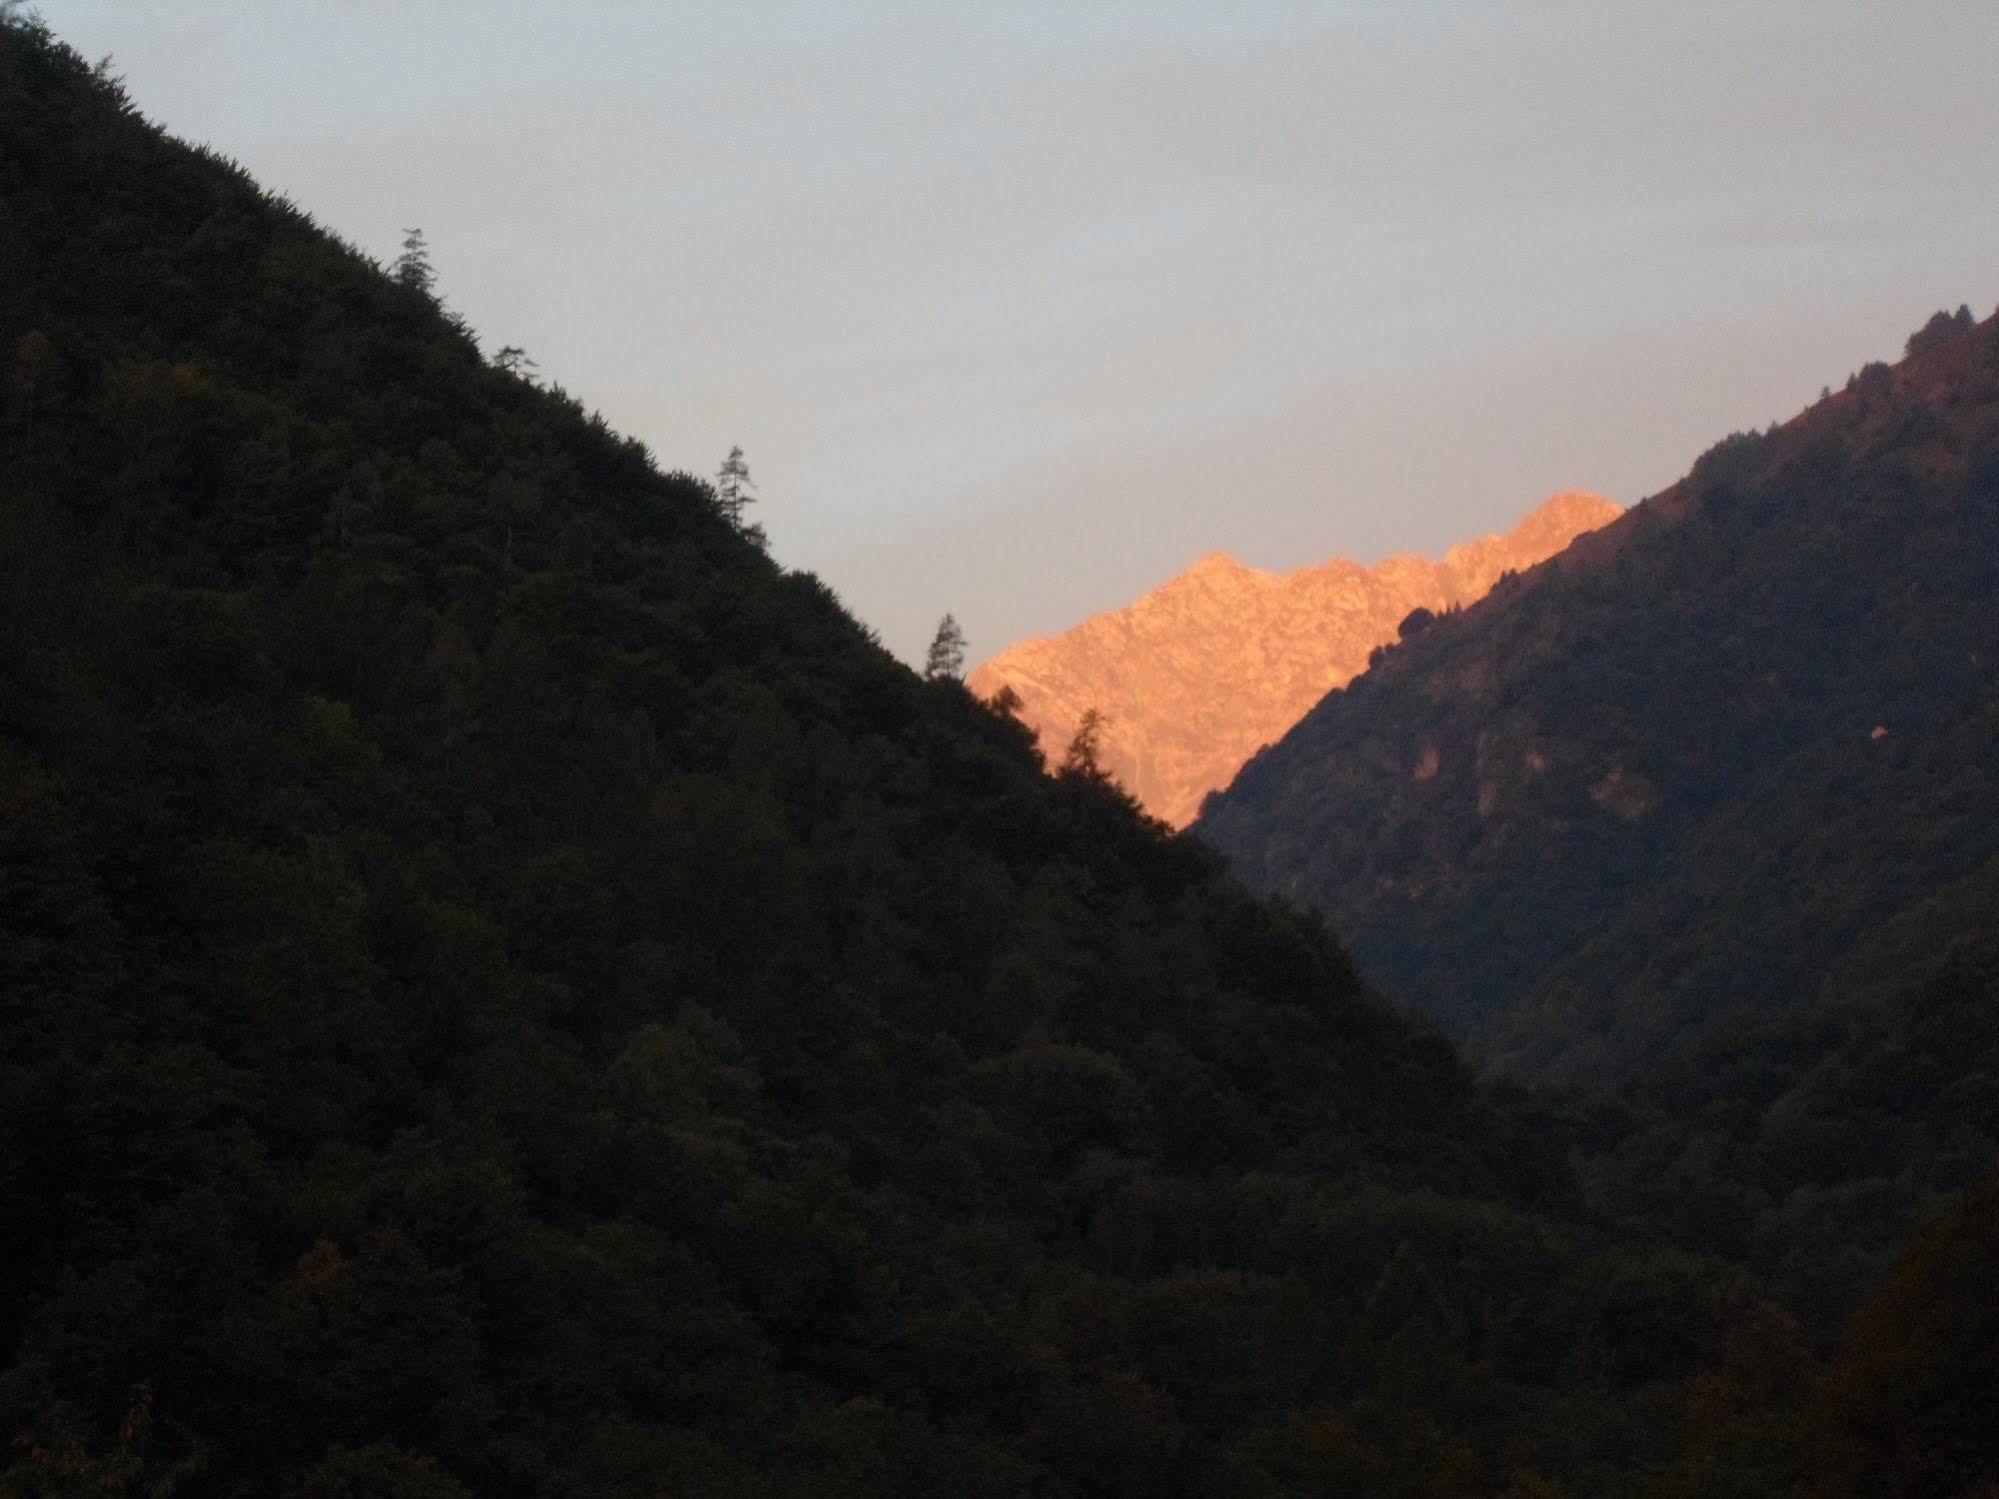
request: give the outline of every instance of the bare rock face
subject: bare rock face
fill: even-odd
[[[1211,555],[1126,608],[1102,613],[1059,635],[1029,639],[1005,649],[971,674],[970,688],[987,698],[1011,686],[1050,759],[1059,758],[1088,708],[1102,714],[1100,761],[1152,814],[1177,827],[1190,823],[1208,792],[1226,786],[1254,751],[1276,740],[1327,692],[1351,680],[1412,611],[1465,605],[1483,596],[1504,573],[1534,565],[1622,513],[1600,496],[1570,491],[1546,500],[1510,532],[1451,548],[1441,561],[1401,555],[1367,568],[1342,559],[1280,575],[1245,566],[1222,554]]]

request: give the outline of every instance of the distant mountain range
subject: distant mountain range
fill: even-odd
[[[1536,564],[1622,512],[1600,496],[1570,491],[1549,498],[1510,531],[1451,548],[1440,561],[1404,554],[1367,567],[1342,558],[1280,575],[1252,568],[1221,554],[1211,555],[1127,607],[1096,615],[1071,630],[1010,645],[974,672],[968,683],[982,697],[1010,688],[1021,698],[1019,712],[1052,760],[1060,756],[1089,708],[1102,714],[1101,762],[1151,813],[1178,828],[1193,819],[1205,795],[1225,785],[1254,751],[1278,738],[1327,692],[1351,680],[1415,609],[1446,610],[1478,600],[1506,573]]]

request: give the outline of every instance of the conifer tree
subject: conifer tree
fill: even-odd
[[[740,444],[732,447],[716,476],[714,491],[717,508],[737,531],[761,547],[767,543],[762,526],[747,521],[745,515],[747,506],[755,502],[754,485]]]
[[[493,357],[493,366],[504,373],[515,375],[531,384],[538,384],[538,364],[521,346],[505,345]]]
[[[430,262],[427,244],[420,228],[407,228],[402,245],[402,252],[393,265],[391,274],[398,283],[429,296],[434,296],[436,274]]]
[[[1064,773],[1071,773],[1098,780],[1106,775],[1100,760],[1103,716],[1095,707],[1086,709],[1066,750],[1061,768]]]
[[[951,613],[946,612],[939,623],[928,650],[924,674],[930,680],[948,679],[961,680],[963,676],[966,648],[966,640],[962,630]]]

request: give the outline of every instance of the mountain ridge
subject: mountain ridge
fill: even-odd
[[[1597,1208],[1681,1244],[1738,1256],[1800,1306],[1838,1317],[1890,1266],[1902,1237],[1999,1172],[1999,320],[1959,309],[1924,324],[1896,365],[1871,364],[1788,422],[1724,438],[1673,485],[1481,601],[1394,647],[1249,764],[1195,826],[1251,884],[1326,913],[1346,936],[1364,973],[1446,1025],[1490,1075],[1569,1099],[1574,1159]]]
[[[1532,974],[1556,971],[1571,943],[1656,952],[1661,933],[1604,932],[1653,879],[1689,877],[1720,838],[1753,847],[1755,808],[1784,805],[1805,831],[1799,786],[1832,796],[1832,767],[1867,780],[1994,693],[1993,452],[1999,444],[1999,333],[1962,310],[1914,338],[1901,365],[1874,364],[1787,423],[1717,443],[1681,480],[1421,637],[1398,645],[1249,763],[1198,825],[1252,882],[1330,910],[1375,972],[1425,1008],[1462,1028],[1532,1000]],[[1755,985],[1744,956],[1733,984]]]
[[[1415,609],[1445,610],[1473,602],[1509,572],[1532,565],[1621,512],[1613,503],[1584,491],[1565,491],[1545,500],[1509,530],[1455,545],[1437,559],[1401,552],[1370,565],[1339,558],[1281,573],[1250,567],[1224,552],[1212,552],[1128,605],[1092,616],[1070,630],[1016,642],[973,671],[967,685],[984,698],[1010,688],[1050,760],[1059,757],[1088,708],[1101,714],[1101,763],[1154,815],[1175,827],[1191,822],[1204,795],[1225,785],[1249,754],[1279,735],[1327,691],[1348,681]]]

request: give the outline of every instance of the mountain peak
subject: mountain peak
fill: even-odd
[[[1581,522],[1593,530],[1621,512],[1621,507],[1600,493],[1584,490],[1569,490],[1556,493],[1539,504],[1508,533],[1510,539],[1532,536],[1549,527],[1562,527]]]
[[[1231,573],[1249,570],[1229,553],[1216,551],[1202,556],[1185,571],[1186,575],[1220,572]]]
[[[1191,820],[1205,794],[1226,784],[1251,753],[1280,736],[1320,698],[1366,668],[1371,651],[1396,639],[1397,626],[1415,607],[1441,609],[1476,601],[1506,572],[1534,565],[1622,512],[1597,494],[1566,490],[1541,503],[1510,531],[1454,547],[1440,561],[1406,554],[1367,567],[1339,558],[1280,575],[1248,566],[1224,552],[1212,552],[1127,607],[1094,616],[1067,632],[1010,645],[971,675],[971,688],[985,696],[1011,686],[1047,755],[1059,755],[1088,708],[1103,714],[1103,763],[1153,814],[1178,827]]]
[[[1476,567],[1482,564],[1471,559],[1506,556],[1501,571],[1529,566],[1562,549],[1578,535],[1598,529],[1623,514],[1622,508],[1602,495],[1584,490],[1565,490],[1548,497],[1504,533],[1496,533],[1451,549],[1446,555],[1445,562],[1469,562]]]

